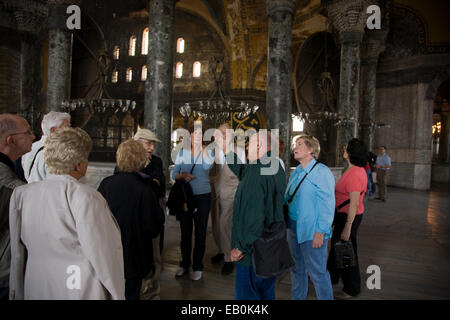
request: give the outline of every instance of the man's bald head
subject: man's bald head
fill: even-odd
[[[27,152],[31,151],[31,146],[35,138],[30,126],[26,120],[19,116],[11,114],[0,114],[0,151],[9,157],[13,161],[14,161]]]
[[[3,140],[3,138],[7,135],[16,131],[18,124],[19,120],[24,118],[11,114],[0,114],[0,139]]]

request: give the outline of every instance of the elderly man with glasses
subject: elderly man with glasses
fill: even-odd
[[[24,182],[15,175],[13,162],[20,158],[24,154],[30,151],[33,141],[35,138],[30,126],[24,118],[10,114],[1,114],[0,117],[0,300],[7,299],[8,295],[9,279],[11,256],[10,251],[10,239],[8,218],[10,197],[14,188],[24,184]]]

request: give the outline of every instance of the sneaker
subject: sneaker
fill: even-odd
[[[202,271],[194,271],[190,273],[190,276],[191,280],[192,280],[196,281],[201,279],[202,277]]]
[[[211,258],[211,262],[215,264],[219,264],[224,258],[224,254],[223,253],[219,253],[217,254]]]
[[[234,269],[234,263],[232,262],[224,262],[224,264],[221,271],[221,274],[226,275],[228,275],[232,273]]]
[[[184,268],[180,266],[179,266],[176,271],[175,274],[176,277],[180,277],[184,275],[187,271],[188,270]]]

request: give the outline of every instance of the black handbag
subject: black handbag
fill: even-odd
[[[344,269],[350,267],[352,267],[356,265],[356,261],[352,243],[351,241],[343,241],[341,240],[334,243],[335,256],[336,268],[339,269]]]
[[[169,215],[173,215],[176,216],[177,214],[193,212],[195,209],[195,205],[193,199],[193,192],[190,184],[183,179],[178,179],[180,180],[176,180],[169,193],[168,200],[166,204],[169,209]]]
[[[187,214],[195,211],[195,205],[193,191],[191,186],[189,182],[187,182],[183,179],[176,180],[169,193],[168,199],[166,204],[169,209],[169,215],[175,216],[179,214]],[[196,164],[199,155],[194,162],[194,164],[190,170],[190,174],[192,174]]]
[[[337,269],[344,269],[348,267],[352,267],[356,265],[356,261],[352,243],[349,239],[349,241],[338,240],[333,243],[335,256],[334,256]],[[335,217],[339,210],[350,203],[350,199],[348,199],[336,207],[335,212]],[[333,225],[336,223],[333,221]],[[363,192],[359,193],[362,195]]]
[[[287,240],[286,233],[286,225],[284,221],[280,221],[264,227],[262,234],[253,244],[252,264],[256,275],[261,278],[268,278],[277,276],[290,271],[295,264],[292,257]],[[275,186],[277,190],[277,196],[282,194],[280,194],[276,180],[274,176],[272,176],[275,182]]]

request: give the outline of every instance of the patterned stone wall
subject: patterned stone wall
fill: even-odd
[[[4,46],[0,46],[0,113],[9,112],[18,112],[20,105],[20,51],[15,50]]]

